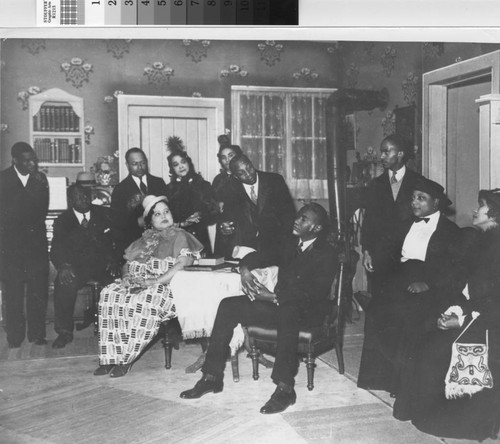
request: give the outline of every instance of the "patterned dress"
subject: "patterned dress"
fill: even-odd
[[[125,257],[128,262],[128,276],[124,279],[119,279],[102,290],[99,305],[99,357],[101,365],[114,364],[130,364],[137,358],[157,333],[161,322],[176,316],[175,308],[170,285],[157,283],[147,286],[144,280],[163,276],[176,262],[180,256],[198,256],[202,246],[193,236],[181,229],[172,229],[167,233],[149,230],[126,250]]]

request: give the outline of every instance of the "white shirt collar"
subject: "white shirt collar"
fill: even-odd
[[[314,238],[307,241],[299,241],[303,243],[302,244],[301,250],[304,251],[318,238]]]
[[[85,217],[89,222],[90,218],[90,211],[86,212],[86,213],[81,213],[73,209],[73,211],[79,222],[81,225],[81,223],[83,219],[84,214],[85,214]]]
[[[255,184],[251,185],[243,183],[242,183],[246,192],[250,198],[251,188],[252,186],[254,189],[255,194],[258,196],[259,182],[259,177],[258,172],[256,176],[257,178]]]
[[[140,186],[141,180],[146,186],[146,187],[148,186],[147,177],[146,173],[145,175],[142,176],[142,178],[138,178],[137,176],[132,175],[132,177],[134,180],[136,184],[139,188],[140,190]]]
[[[14,164],[14,168],[16,172],[16,173],[21,181],[24,187],[26,186],[30,176],[29,172],[27,175],[25,175],[21,174],[20,172]]]
[[[396,179],[398,182],[402,180],[405,174],[406,170],[406,166],[404,165],[394,173],[396,174],[395,175]],[[389,178],[390,180],[393,174],[393,170],[388,170]]]

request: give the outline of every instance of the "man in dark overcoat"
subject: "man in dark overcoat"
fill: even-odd
[[[45,224],[49,203],[49,186],[46,176],[38,170],[38,160],[32,147],[24,142],[17,142],[12,147],[11,152],[13,165],[0,173],[0,278],[3,283],[3,295],[6,320],[7,341],[10,348],[19,348],[25,338],[26,322],[24,314],[24,299],[26,295],[27,336],[29,341],[39,345],[45,344],[45,320],[48,295],[48,249]]]

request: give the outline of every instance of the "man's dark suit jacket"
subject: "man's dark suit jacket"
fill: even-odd
[[[277,284],[274,291],[277,296],[280,306],[293,305],[297,306],[301,309],[305,322],[309,325],[316,325],[321,322],[328,313],[331,306],[329,295],[332,284],[338,270],[338,255],[334,248],[321,238],[317,238],[303,253],[297,254],[298,239],[289,237],[284,243],[278,263],[274,262],[268,256],[257,253],[252,253],[241,260],[241,265],[247,265],[250,269],[265,267],[278,264],[279,268]]]
[[[137,185],[131,175],[129,175],[115,187],[111,199],[111,208],[113,212],[113,235],[119,251],[123,252],[125,248],[142,235],[143,228],[139,226],[137,220],[143,213],[142,201],[143,197]],[[167,188],[163,179],[149,174],[147,174],[148,190],[148,194],[159,196],[167,194]]]
[[[397,198],[394,201],[389,176],[386,169],[382,175],[381,175],[371,181],[366,192],[365,211],[361,234],[361,244],[363,249],[372,252],[377,241],[386,233],[394,231],[400,223],[411,218],[413,214],[411,207],[411,202],[415,184],[422,176],[407,167],[401,185]]]
[[[49,202],[49,188],[46,176],[41,172],[31,174],[25,188],[20,180],[13,166],[0,173],[0,270],[2,279],[20,279],[27,272],[39,271],[43,272],[48,271],[48,251],[45,220],[47,215]]]
[[[223,219],[235,221],[236,232],[230,236],[228,250],[237,245],[250,247],[267,255],[275,257],[275,261],[279,254],[284,239],[291,233],[295,216],[295,207],[288,188],[282,176],[278,174],[258,171],[259,186],[258,191],[258,205],[253,203],[246,192],[242,183],[237,180],[233,181],[232,194],[225,203]],[[232,251],[227,251],[226,255],[230,256]]]
[[[109,208],[91,205],[89,222],[87,228],[82,228],[72,208],[68,209],[57,218],[54,224],[54,236],[52,242],[50,257],[53,264],[58,269],[64,264],[70,264],[75,272],[79,274],[82,280],[85,281],[92,277],[96,278],[105,271],[106,266],[111,263],[118,263],[120,260],[113,246],[113,240],[111,236],[111,220]]]

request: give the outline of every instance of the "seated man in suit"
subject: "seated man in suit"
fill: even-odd
[[[237,245],[249,247],[277,261],[284,238],[291,232],[295,213],[295,207],[286,183],[281,175],[256,170],[249,158],[242,153],[232,158],[229,165],[232,175],[236,178],[231,187],[231,191],[227,196],[220,226],[220,231],[226,238],[226,244],[230,246],[225,256],[231,256],[232,248]]]
[[[57,270],[57,275],[54,286],[55,329],[58,335],[51,347],[56,348],[62,348],[73,340],[73,313],[78,290],[90,279],[95,279],[104,285],[111,282],[119,272],[119,257],[114,246],[110,231],[111,222],[107,208],[102,207],[91,204],[91,188],[78,185],[71,185],[68,190],[68,199],[70,208],[60,215],[54,223],[54,235],[50,254],[51,260]]]
[[[244,287],[245,295],[224,299],[219,306],[212,333],[201,380],[191,389],[181,393],[181,398],[188,399],[198,398],[209,392],[220,393],[223,388],[223,372],[234,328],[239,322],[243,325],[258,324],[265,326],[275,326],[278,331],[277,354],[272,374],[272,378],[277,387],[270,399],[260,410],[263,414],[279,413],[295,403],[294,379],[298,369],[297,351],[299,330],[300,326],[312,326],[321,324],[332,302],[327,298],[337,269],[338,259],[334,248],[328,244],[325,238],[328,217],[324,208],[313,202],[300,209],[293,225],[293,239],[289,239],[282,251],[276,288],[272,292],[252,278],[250,270],[257,266],[261,267],[272,265],[266,258],[257,252],[244,258],[240,266],[241,273],[246,283]]]
[[[119,252],[123,255],[124,250],[134,241],[141,237],[143,232],[143,228],[138,221],[141,217],[143,212],[142,201],[147,194],[159,196],[167,194],[167,186],[162,178],[151,175],[148,170],[148,160],[145,154],[140,148],[135,147],[129,149],[125,154],[126,163],[129,175],[114,188],[111,198],[111,205],[113,220],[113,226],[112,233]]]

